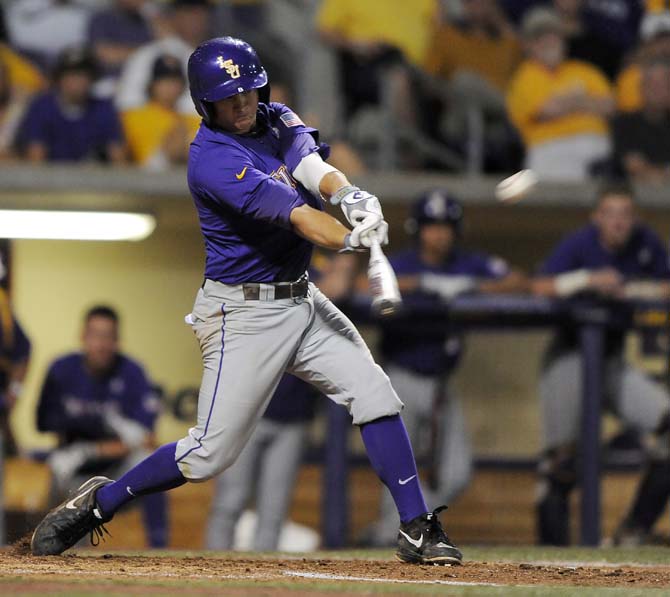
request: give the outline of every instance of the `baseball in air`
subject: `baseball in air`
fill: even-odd
[[[538,183],[538,177],[531,169],[524,169],[511,176],[506,178],[497,184],[495,191],[495,196],[497,200],[507,203],[514,203],[519,201],[525,197]]]

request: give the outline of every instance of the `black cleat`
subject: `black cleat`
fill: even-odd
[[[442,506],[429,513],[417,517],[400,527],[398,537],[396,557],[403,562],[421,564],[448,565],[460,565],[462,560],[462,554],[451,542],[440,524],[438,514],[447,507]]]
[[[113,482],[110,478],[97,476],[88,480],[77,489],[73,496],[49,512],[36,528],[31,539],[31,551],[33,555],[56,555],[60,554],[74,545],[89,532],[91,536],[91,543],[96,546],[107,531],[102,523],[107,522],[112,518],[104,519],[95,501],[95,494],[98,489]]]

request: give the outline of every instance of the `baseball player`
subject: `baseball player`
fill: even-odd
[[[670,274],[667,254],[661,242],[651,229],[636,220],[634,201],[630,188],[616,183],[601,189],[589,224],[564,238],[546,260],[533,284],[534,292],[541,295],[565,298],[585,293],[613,300],[641,297],[667,298],[670,294]],[[569,544],[569,495],[575,484],[575,461],[581,409],[581,365],[575,329],[562,326],[547,350],[539,384],[544,432],[544,452],[540,466],[540,488],[537,512],[539,539],[542,543],[564,545]],[[604,408],[615,414],[632,429],[656,435],[657,441],[650,454],[649,466],[632,508],[617,534],[622,541],[631,542],[645,537],[667,503],[670,481],[670,458],[668,440],[670,429],[670,397],[663,387],[623,360],[624,332],[611,328],[606,335],[605,390]]]
[[[59,446],[51,452],[48,461],[52,474],[51,501],[56,504],[93,474],[120,474],[144,459],[149,453],[147,449],[153,442],[153,427],[158,411],[158,400],[141,366],[118,351],[118,314],[111,308],[100,304],[92,308],[85,314],[82,338],[82,351],[70,353],[57,359],[50,365],[43,384],[38,405],[37,426],[40,431],[57,433]],[[167,543],[167,501],[164,494],[154,494],[142,500],[144,520],[150,546],[165,547]]]
[[[431,322],[437,311],[459,294],[470,292],[498,293],[527,291],[527,281],[521,273],[511,269],[503,259],[465,250],[461,246],[463,227],[463,206],[447,189],[434,189],[422,195],[414,202],[406,227],[415,239],[414,247],[392,257],[390,261],[397,275],[407,315],[382,322],[381,349],[385,367],[393,386],[405,403],[403,418],[413,445],[428,453],[430,465],[430,490],[427,494],[428,504],[449,503],[469,484],[472,468],[471,448],[461,404],[448,382],[459,361],[462,349],[461,335],[446,332],[444,325],[421,326],[416,324],[422,313],[430,312]],[[366,541],[378,546],[390,545],[394,538],[397,520],[390,494],[383,492],[380,507],[380,516]]]
[[[289,374],[284,374],[262,418],[236,462],[216,479],[216,488],[207,527],[207,548],[214,550],[231,550],[234,546],[235,527],[252,494],[256,496],[257,522],[252,545],[254,551],[277,551],[281,529],[286,518],[307,435],[309,423],[313,417],[315,404],[318,394],[314,387]]]
[[[31,543],[33,554],[60,554],[88,532],[99,538],[116,511],[134,497],[212,478],[233,464],[263,413],[285,371],[308,382],[337,403],[346,406],[360,431],[374,470],[391,491],[400,515],[397,555],[403,562],[457,564],[463,558],[441,527],[437,511],[429,512],[424,500],[409,439],[399,413],[403,405],[352,323],[307,279],[306,272],[314,244],[333,250],[365,250],[375,239],[386,244],[388,229],[377,198],[349,183],[346,176],[325,162],[329,148],[318,141],[318,131],[304,125],[297,115],[283,104],[269,103],[268,78],[254,49],[242,40],[226,37],[206,41],[192,53],[188,70],[191,94],[203,122],[189,152],[188,182],[199,216],[206,249],[205,281],[196,298],[190,319],[202,352],[204,371],[199,397],[197,423],[182,440],[164,446],[115,482],[99,475],[84,483],[69,501],[49,513],[34,531]],[[352,230],[322,210],[324,199],[341,206]]]

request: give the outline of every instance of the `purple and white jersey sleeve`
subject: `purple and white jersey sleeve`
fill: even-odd
[[[278,103],[270,103],[270,120],[272,124],[279,132],[280,144],[280,149],[284,162],[292,174],[303,158],[317,151],[324,161],[330,155],[330,147],[324,143],[319,143],[319,134],[317,129],[305,125],[296,113],[285,105]]]

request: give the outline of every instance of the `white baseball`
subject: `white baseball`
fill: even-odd
[[[538,183],[538,177],[531,169],[524,169],[498,183],[495,190],[495,196],[499,201],[509,203],[514,203],[519,201],[525,197]]]

